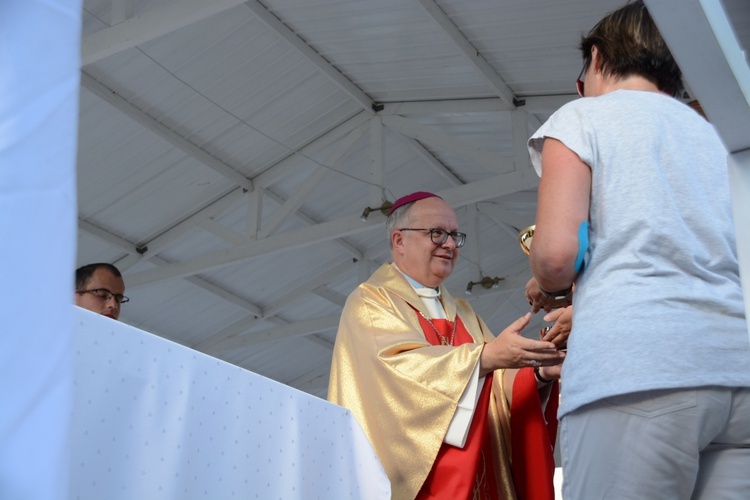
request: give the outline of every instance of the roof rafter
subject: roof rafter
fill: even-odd
[[[81,86],[87,89],[139,124],[201,163],[207,166],[237,185],[249,191],[253,190],[253,183],[236,168],[217,158],[156,120],[86,73],[82,71],[81,78]]]
[[[451,185],[456,186],[464,183],[446,166],[441,162],[416,139],[399,134],[399,137],[403,138],[416,153],[421,158]]]
[[[336,244],[346,251],[355,259],[360,260],[364,258],[364,253],[346,241],[342,237],[335,240]],[[309,225],[315,225],[320,223],[303,212],[299,210],[294,214],[302,221]],[[264,194],[281,205],[284,203],[284,199],[269,189],[264,190]]]
[[[257,0],[249,0],[245,4],[264,24],[278,34],[304,56],[335,84],[358,102],[367,113],[374,114],[372,99],[317,52],[306,42],[284,24]]]
[[[242,334],[261,321],[269,320],[285,308],[304,297],[313,291],[339,278],[356,267],[356,262],[347,260],[325,270],[313,278],[297,287],[269,305],[263,310],[261,315],[254,315],[243,318],[222,330],[211,335],[193,347],[204,352],[213,353],[212,347],[225,340]]]
[[[384,125],[394,131],[430,145],[434,148],[443,151],[447,151],[458,156],[466,158],[475,162],[492,172],[501,174],[514,170],[514,162],[490,151],[484,150],[429,127],[400,116],[393,115],[382,117]]]
[[[508,233],[514,239],[518,238],[519,231],[533,223],[533,220],[527,220],[523,217],[499,206],[493,203],[483,203],[478,206],[479,211],[491,219]]]
[[[467,260],[469,268],[471,269],[470,274],[474,276],[478,279],[482,279],[482,273],[480,260],[479,229],[479,214],[475,203],[466,206],[467,233],[471,243],[462,252],[467,252],[468,256]]]
[[[373,207],[379,206],[385,201],[382,187],[387,185],[385,178],[385,169],[384,134],[383,125],[381,117],[377,116],[370,120],[369,134],[370,154],[370,199],[369,203]]]
[[[236,231],[218,222],[213,218],[207,218],[197,225],[198,226],[223,240],[233,245],[239,245],[244,243],[247,239],[246,235]]]
[[[325,393],[327,390],[330,373],[330,361],[327,361],[312,371],[302,376],[287,382],[288,385],[302,391],[312,394],[320,394],[320,397],[325,398]],[[306,338],[316,338],[312,335]]]
[[[452,99],[429,101],[409,101],[385,103],[383,110],[378,113],[382,115],[400,115],[404,116],[421,115],[442,115],[476,113],[491,113],[511,111],[515,108],[508,105],[499,98],[478,98],[474,99]],[[578,98],[578,94],[567,94],[565,95],[543,96],[524,96],[526,103],[522,108],[528,113],[549,113],[553,112],[563,105]]]
[[[176,224],[159,232],[159,235],[139,245],[140,252],[132,253],[115,264],[123,271],[129,269],[142,260],[148,260],[189,232],[192,231],[204,221],[225,211],[243,199],[245,195],[244,190],[240,188],[234,188],[206,206],[189,215]]]
[[[110,14],[110,26],[113,26],[131,18],[134,12],[134,0],[112,0]]]
[[[128,253],[137,253],[137,246],[133,243],[98,226],[92,223],[78,218],[78,225],[79,229],[86,232],[91,235],[96,237],[101,240],[112,245],[121,250]]]
[[[127,270],[141,260],[147,260],[152,256],[157,254],[172,243],[194,229],[199,224],[208,218],[220,214],[246,196],[242,188],[234,188],[194,213],[188,215],[180,222],[172,226],[159,231],[157,236],[140,244],[141,254],[131,254],[116,264]],[[299,154],[291,154],[255,178],[252,184],[262,187],[269,185],[279,178],[293,173],[310,161],[307,157],[314,155],[367,121],[369,117],[363,113],[359,113],[340,124],[324,132],[317,138],[301,149]],[[347,250],[358,255],[362,253],[348,245]],[[283,205],[280,197],[276,196],[276,201]],[[300,216],[303,220],[310,221],[306,216]],[[250,190],[249,197],[253,196]]]
[[[347,297],[337,292],[326,285],[322,285],[312,290],[312,293],[342,308],[345,304]]]
[[[113,8],[113,26],[99,31],[84,38],[81,43],[81,65],[85,66],[144,43],[243,3],[245,0],[212,0],[208,2],[201,0],[175,0],[167,4],[136,14],[128,19],[118,23],[117,21],[126,15]]]
[[[217,285],[197,276],[191,276],[184,279],[194,285],[233,304],[238,306],[256,315],[263,313],[261,307]],[[162,258],[157,256],[152,259],[153,264],[164,265],[169,264],[169,262]]]
[[[348,153],[359,138],[363,135],[364,131],[362,128],[357,128],[352,131],[337,145],[335,149],[323,163],[324,166],[320,166],[312,173],[301,187],[276,210],[269,221],[264,225],[258,235],[258,239],[262,239],[272,233],[291,215],[296,212],[313,189],[318,186],[331,171],[330,167],[336,167],[344,156]]]
[[[384,216],[376,211],[366,221],[362,221],[358,215],[349,216],[300,229],[283,233],[227,250],[211,252],[186,261],[135,274],[129,277],[132,288],[150,283],[191,275],[218,268],[269,253],[298,248],[356,233],[366,231],[382,223]],[[538,186],[538,178],[530,169],[526,169],[467,184],[441,192],[441,196],[452,206],[457,207],[484,200],[498,197],[510,193]]]
[[[261,308],[258,306],[217,285],[197,276],[191,276],[184,279],[189,282],[203,289],[208,292],[232,303],[257,315],[262,314]],[[127,252],[131,251],[136,252],[136,245],[123,238],[93,224],[79,219],[78,223],[79,229]],[[161,257],[154,256],[151,262],[157,265],[165,265],[170,263]]]
[[[229,350],[235,350],[264,343],[276,341],[292,337],[306,336],[311,334],[323,332],[337,328],[340,320],[341,312],[336,312],[325,316],[299,322],[291,323],[283,327],[275,327],[250,335],[236,336],[228,338],[216,344],[206,351],[210,354],[217,353]]]
[[[426,11],[432,18],[443,30],[460,51],[460,52],[466,56],[479,72],[488,82],[506,105],[516,108],[517,102],[515,95],[493,68],[473,45],[468,41],[464,35],[433,0],[419,0],[419,2]]]

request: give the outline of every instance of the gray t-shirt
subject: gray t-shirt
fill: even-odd
[[[541,149],[546,136],[559,140],[591,167],[592,179],[589,219],[589,250],[584,271],[578,276],[574,301],[574,321],[562,377],[561,416],[583,405],[610,396],[652,389],[706,386],[750,386],[750,349],[739,277],[728,184],[727,153],[712,126],[689,107],[666,95],[650,92],[619,90],[599,97],[579,99],[558,110],[528,141],[534,169],[541,175]]]

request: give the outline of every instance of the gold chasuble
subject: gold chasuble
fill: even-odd
[[[459,401],[478,363],[484,343],[495,337],[466,301],[454,299],[441,284],[440,288],[443,306],[449,322],[454,323],[457,317],[473,341],[458,346],[432,345],[426,338],[417,310],[430,317],[421,299],[399,271],[390,264],[384,264],[349,296],[342,315],[333,356],[328,399],[352,411],[368,437],[390,480],[394,499],[412,499],[417,496],[437,457]],[[509,408],[502,389],[502,370],[497,370],[492,378],[487,421],[497,497],[504,500],[516,498],[510,468]]]

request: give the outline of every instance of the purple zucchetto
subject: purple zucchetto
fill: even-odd
[[[433,193],[422,191],[418,191],[402,197],[395,201],[389,211],[388,216],[389,216],[398,208],[409,203],[415,202],[424,199],[432,197],[443,198]]]

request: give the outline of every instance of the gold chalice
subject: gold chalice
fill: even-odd
[[[535,228],[535,224],[527,227],[520,232],[518,238],[521,247],[523,251],[527,256],[530,255],[530,250],[534,232]]]

